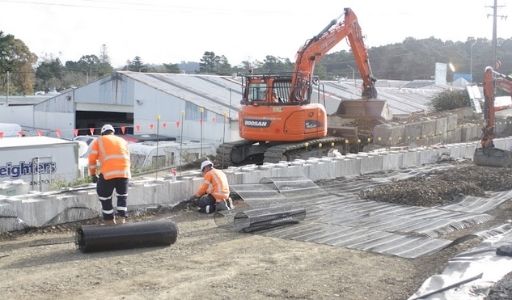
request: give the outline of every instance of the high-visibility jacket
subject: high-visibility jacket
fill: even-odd
[[[89,166],[88,164],[89,174],[92,176],[97,174],[97,160],[100,165],[100,172],[105,179],[120,178],[131,178],[130,167],[130,155],[127,146],[127,142],[123,139],[112,134],[100,136],[90,144],[91,151],[88,157]]]
[[[225,200],[229,198],[229,187],[227,178],[223,171],[213,168],[204,175],[204,181],[199,188],[195,195],[195,196],[200,197],[205,194],[211,194],[217,201],[221,201]]]

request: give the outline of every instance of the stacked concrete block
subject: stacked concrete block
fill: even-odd
[[[400,124],[382,124],[374,127],[373,134],[373,142],[380,145],[389,146],[393,146],[399,144],[403,139],[405,130],[405,126]]]
[[[438,161],[438,153],[435,149],[428,147],[430,148],[426,148],[419,151],[419,165],[423,165],[435,163]]]
[[[446,130],[449,131],[455,130],[457,128],[458,124],[458,116],[455,114],[454,114],[451,113],[446,115],[447,122],[447,126]]]
[[[11,204],[7,202],[0,202],[0,214],[3,218],[0,218],[0,232],[5,232],[21,230],[25,229],[27,225],[19,218],[17,212]]]
[[[361,162],[362,158],[356,155],[347,155],[344,160],[344,164],[341,166],[343,167],[342,172],[342,176],[346,177],[355,176],[359,176],[361,173]]]
[[[422,123],[422,127],[421,136],[420,138],[424,139],[428,139],[428,138],[439,134],[436,134],[437,130],[437,120],[435,119],[432,120],[425,120],[420,123]]]
[[[448,125],[447,118],[445,117],[441,117],[436,119],[436,125],[435,134],[438,135],[444,135],[447,131]]]
[[[326,178],[329,174],[326,174],[327,168],[327,164],[319,159],[313,158],[312,159],[308,159],[305,165],[303,166],[305,167],[304,172],[308,178],[314,181]]]
[[[444,143],[449,143],[447,144],[456,143],[460,143],[462,139],[461,138],[462,134],[461,132],[461,128],[456,128],[456,129],[449,131],[446,132],[444,139]]]
[[[278,163],[275,167],[271,169],[271,177],[289,177],[306,176],[307,178],[307,173],[303,165],[301,164],[297,164],[291,163],[290,165],[287,161],[282,163]]]
[[[422,122],[416,122],[412,123],[409,123],[405,125],[404,135],[404,139],[406,142],[411,141],[416,141],[422,137],[422,130],[423,126]]]
[[[402,158],[403,156],[402,164],[402,168],[406,168],[415,167],[419,165],[419,151],[415,149],[412,149],[408,150],[402,151]]]
[[[461,141],[463,142],[467,142],[476,140],[480,139],[481,135],[481,129],[479,125],[475,124],[465,124],[461,126],[460,125],[461,135]]]
[[[460,144],[451,144],[447,145],[447,149],[449,150],[450,156],[451,158],[456,159],[461,159],[464,157],[465,153],[465,149],[464,144]]]
[[[383,170],[383,156],[379,154],[375,153],[361,153],[359,156],[361,160],[361,169],[360,173],[362,174],[366,174],[370,173],[379,172]]]
[[[127,204],[129,209],[134,209],[145,206],[144,192],[145,194],[144,186],[145,182],[141,181],[131,181],[130,184],[128,194],[128,199]]]
[[[387,153],[382,155],[383,157],[383,165],[382,169],[385,171],[392,170],[397,170],[401,168],[402,168],[403,158],[403,156],[401,152],[397,151],[391,151]]]
[[[479,147],[479,143],[475,142],[471,142],[473,143],[465,143],[464,145],[464,149],[463,158],[468,159],[473,159],[476,148]]]
[[[321,161],[324,165],[324,175],[322,179],[332,179],[337,178],[336,162],[334,158],[328,157],[323,157],[322,156]]]

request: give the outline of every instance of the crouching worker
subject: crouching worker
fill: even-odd
[[[190,198],[190,202],[198,207],[199,212],[206,213],[208,214],[217,211],[233,209],[233,205],[229,196],[229,186],[225,173],[221,170],[213,168],[213,163],[208,160],[202,162],[201,166],[201,170],[204,180],[195,195]]]

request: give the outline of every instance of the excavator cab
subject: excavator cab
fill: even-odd
[[[243,87],[242,109],[239,114],[240,137],[250,141],[287,142],[305,141],[311,139],[323,137],[327,134],[326,112],[324,107],[318,103],[312,104],[310,100],[311,91],[309,87],[302,89],[306,93],[305,98],[299,98],[292,91],[292,75],[248,75],[244,78]]]

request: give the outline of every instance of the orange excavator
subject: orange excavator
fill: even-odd
[[[482,130],[481,147],[476,149],[474,155],[473,160],[476,165],[498,167],[512,167],[512,153],[511,151],[495,148],[494,142],[495,134],[495,92],[497,88],[512,96],[512,77],[497,72],[491,67],[487,67],[485,70],[483,83],[484,101],[484,127]]]
[[[367,51],[363,41],[363,36],[355,14],[350,8],[345,8],[343,17],[332,21],[319,33],[305,43],[298,51],[294,69],[291,74],[264,74],[260,75],[250,74],[245,76],[242,83],[243,95],[239,117],[239,132],[242,140],[219,145],[217,159],[223,165],[237,165],[250,162],[256,163],[284,161],[325,155],[332,148],[342,148],[345,141],[344,136],[328,136],[328,118],[325,107],[320,103],[321,95],[320,88],[317,89],[318,101],[313,103],[312,94],[319,81],[314,75],[315,64],[331,49],[341,41],[347,38],[362,80],[362,100],[352,100],[342,101],[337,111],[337,115],[354,114],[357,118],[384,119],[391,115],[385,101],[377,100],[376,80],[372,74]]]

